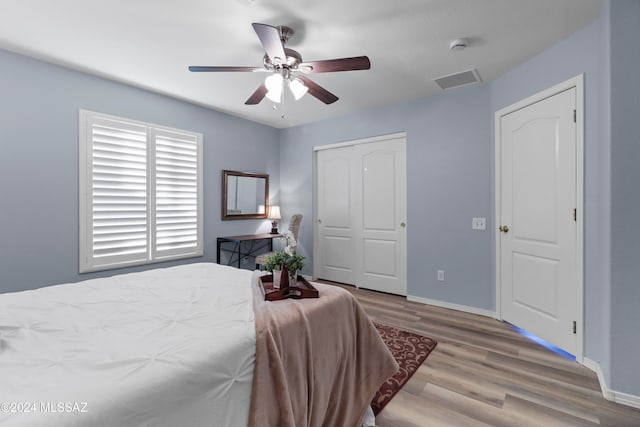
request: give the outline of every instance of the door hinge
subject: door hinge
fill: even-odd
[[[576,221],[577,221],[577,210],[575,207],[573,210],[573,220]]]
[[[577,111],[575,108],[573,111],[573,119],[574,123],[577,123]]]
[[[575,321],[573,321],[573,334],[576,334],[577,332],[577,322]]]

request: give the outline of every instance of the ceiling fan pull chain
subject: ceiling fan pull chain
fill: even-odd
[[[283,120],[285,117],[285,91],[283,86],[283,89],[281,93],[281,106],[282,110],[281,117]]]

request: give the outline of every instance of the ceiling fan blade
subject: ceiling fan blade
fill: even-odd
[[[192,72],[254,72],[269,71],[262,67],[235,66],[234,66],[189,66],[188,69]]]
[[[299,64],[298,69],[307,73],[317,73],[342,71],[363,70],[370,69],[371,65],[368,56],[359,56],[355,57],[307,62]],[[311,66],[311,70],[307,68]]]
[[[265,96],[267,92],[267,88],[263,82],[256,90],[245,102],[245,105],[256,105],[260,103]]]
[[[286,62],[286,56],[278,28],[269,25],[257,23],[253,23],[252,25],[264,48],[266,53],[274,65],[278,65]]]
[[[308,93],[326,104],[331,104],[337,101],[339,98],[310,79],[304,76],[298,75],[300,76],[296,77],[303,81],[304,85],[308,88]]]

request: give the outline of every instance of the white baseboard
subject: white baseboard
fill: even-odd
[[[599,363],[588,358],[584,357],[583,360],[583,365],[596,373],[600,384],[603,397],[608,400],[620,404],[640,409],[640,396],[633,395],[612,390],[608,386],[601,367]]]
[[[624,405],[640,409],[640,396],[632,395],[620,392],[614,391],[614,402]]]
[[[601,367],[599,363],[590,359],[586,357],[583,358],[582,364],[591,370],[596,373],[601,389],[602,394],[605,399],[612,401],[614,401],[615,397],[614,392],[608,388],[604,374]]]
[[[407,300],[409,301],[421,303],[440,307],[484,316],[494,318],[496,317],[496,313],[492,311],[477,308],[468,306],[451,303],[420,297],[409,295],[406,296]]]

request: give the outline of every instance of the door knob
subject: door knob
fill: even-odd
[[[322,222],[322,220],[320,219],[318,219],[318,223],[321,224]]]
[[[501,226],[499,227],[499,231],[500,231],[504,233],[508,233],[509,229],[509,227],[507,226]]]
[[[407,225],[403,222],[399,225],[403,228],[407,227],[405,226]]]

